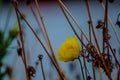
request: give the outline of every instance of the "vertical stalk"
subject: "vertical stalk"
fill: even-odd
[[[99,61],[98,72],[99,70],[100,80],[103,80],[103,76],[101,67],[100,66],[100,61]]]
[[[48,43],[48,45],[51,51],[53,58],[55,62],[58,67],[59,70],[61,70],[59,63],[58,62],[55,56],[55,54],[50,41],[47,30],[46,31],[46,26],[43,19],[39,6],[37,0],[35,0],[36,7],[38,11],[39,15],[40,18],[43,26],[43,28],[45,32],[46,39]],[[64,73],[60,73],[62,74],[64,78],[66,78]],[[62,72],[63,71],[61,71],[61,72]]]
[[[88,13],[90,21],[91,21],[91,27],[94,39],[94,40],[96,44],[96,48],[98,52],[98,53],[100,56],[104,66],[107,74],[108,74],[109,79],[112,80],[112,78],[108,69],[107,70],[107,66],[106,66],[104,58],[101,54],[98,42],[96,36],[94,29],[94,27],[91,14],[90,12],[90,8],[88,2],[88,0],[85,0]]]
[[[92,22],[88,21],[89,27],[89,33],[90,43],[92,41],[91,30],[91,23]],[[93,62],[92,61],[92,66],[93,76],[94,80],[96,80],[96,76],[94,66]]]
[[[120,68],[117,73],[117,80],[120,80]]]
[[[106,31],[104,31],[104,33],[108,34],[108,19],[110,21],[110,23],[115,33],[119,43],[119,36],[117,35],[117,32],[109,16],[108,16],[108,0],[106,0],[106,5],[104,6],[104,4],[102,3],[102,6],[104,8],[104,11],[105,11],[105,21],[104,22],[105,24],[104,25],[105,28],[107,28],[107,30]],[[114,57],[117,64],[120,67],[119,61],[117,60],[117,58],[109,42],[109,40],[106,43],[108,47],[108,50],[110,48],[111,52],[112,52],[113,56]],[[104,34],[103,34],[104,37]],[[104,29],[103,29],[104,30]],[[107,31],[107,32],[106,31]]]
[[[108,40],[107,44],[111,51],[113,55],[113,57],[114,57],[117,64],[120,69],[120,65],[119,61],[118,61],[114,51],[113,50]]]
[[[46,80],[45,74],[44,71],[43,65],[42,61],[43,55],[39,55],[38,57],[39,59],[42,72],[42,73],[44,80]]]
[[[106,0],[105,10],[104,15],[104,21],[103,34],[103,53],[105,53],[105,41],[106,43],[105,39],[107,39],[105,37],[108,37],[108,16],[107,17],[108,11],[108,0]],[[106,35],[107,35],[107,36],[106,36]]]
[[[89,27],[89,34],[90,42],[92,42],[92,41],[91,38],[92,40],[91,31],[91,23],[92,22],[88,21]]]
[[[105,22],[104,20],[105,26],[104,25],[105,29],[106,27],[105,34],[108,34],[108,0],[106,0],[105,11]],[[119,61],[118,61],[112,48],[109,42],[109,39],[106,43],[108,47],[109,50],[109,47],[113,55],[118,66],[120,67]]]
[[[53,59],[55,59],[55,63],[57,60],[55,56],[54,53],[52,46],[50,42],[50,40],[48,36],[48,33],[46,29],[46,26],[43,19],[39,6],[37,0],[35,0],[36,7],[38,11],[42,24],[43,28],[45,32],[46,39],[48,43],[48,47],[49,46],[52,53]],[[56,64],[58,65],[58,61]]]
[[[108,19],[112,28],[114,32],[118,42],[120,43],[120,37],[112,21],[109,15],[108,14]],[[102,6],[105,12],[105,7],[103,3],[101,3]]]
[[[83,79],[84,80],[85,80],[84,71],[83,70],[82,63],[80,59],[81,58],[78,58],[80,65],[82,73]]]
[[[86,60],[84,56],[83,59],[85,70],[85,74],[87,80],[87,73]],[[83,45],[81,45],[82,50],[82,54],[85,54],[83,50],[84,50],[83,47]],[[83,34],[81,32],[81,38],[83,42]]]
[[[93,79],[96,80],[96,77],[95,70],[93,62],[92,63],[92,67],[93,75]]]
[[[94,29],[94,27],[91,14],[90,12],[90,8],[89,5],[88,0],[85,0],[88,13],[90,22],[91,22],[91,28],[94,39],[96,46],[96,48],[99,52],[100,55],[100,50],[98,42],[96,36]]]
[[[26,76],[27,80],[31,80],[28,73],[27,66],[26,57],[25,52],[24,43],[22,31],[21,26],[19,15],[17,11],[17,3],[13,1],[13,6],[14,6],[17,17],[19,27],[20,33],[20,38],[22,46],[23,58],[23,60],[25,68]]]
[[[21,15],[23,19],[28,26],[31,30],[35,36],[37,40],[38,40],[42,47],[43,48],[50,59],[55,67],[62,80],[65,80],[61,71],[60,72],[60,68],[59,70],[58,67],[49,53],[45,46],[42,42],[41,40],[36,33],[32,27],[24,17],[20,12],[18,8],[17,9],[17,10],[20,15],[20,17]]]

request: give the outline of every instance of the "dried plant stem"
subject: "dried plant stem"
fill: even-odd
[[[91,23],[92,22],[88,21],[89,27],[89,34],[90,42],[92,42],[92,38],[91,31]]]
[[[106,0],[105,11],[105,16],[104,25],[105,29],[103,29],[104,33],[103,34],[108,34],[108,4],[108,0]],[[108,46],[108,50],[110,48],[111,51],[113,55],[118,66],[120,67],[119,61],[118,61],[116,56],[109,42],[109,39],[106,43]],[[106,28],[107,30],[105,30]],[[106,35],[102,35],[104,36]]]
[[[87,68],[86,64],[86,60],[83,56],[83,60],[85,69],[86,80],[87,78]],[[83,47],[83,45],[81,45],[82,50],[82,54],[85,54],[83,50],[84,50]],[[83,34],[81,34],[81,38],[83,42]]]
[[[59,70],[61,70],[61,73],[62,71],[58,62],[55,56],[55,54],[50,41],[46,27],[46,26],[43,19],[39,6],[37,0],[35,0],[36,7],[38,11],[40,19],[41,19],[42,25],[45,32],[46,39],[48,43],[48,45],[50,49],[54,60],[56,64],[57,65]],[[66,77],[64,73],[62,73],[63,77],[66,79]]]
[[[62,73],[61,73],[60,69],[59,69],[51,56],[44,45],[41,40],[36,33],[32,27],[24,17],[20,12],[17,7],[17,10],[20,15],[20,17],[21,15],[23,19],[31,30],[35,36],[36,38],[39,42],[43,48],[50,59],[58,72],[62,80],[65,80]]]
[[[40,30],[42,34],[45,39],[46,40],[47,40],[44,33],[40,23],[38,18],[32,7],[31,3],[29,6],[31,11],[32,11],[34,17],[37,23]]]
[[[31,80],[28,74],[27,65],[25,52],[24,43],[22,31],[20,20],[19,15],[17,11],[17,6],[16,2],[13,1],[13,6],[14,6],[17,17],[19,27],[20,33],[20,38],[22,46],[23,57],[22,55],[24,65],[25,67],[26,76],[27,80]]]
[[[100,80],[104,80],[103,79],[102,69],[100,67],[98,68],[100,76]]]
[[[107,44],[111,51],[113,55],[113,57],[114,57],[117,64],[120,69],[120,65],[119,61],[118,61],[114,51],[113,50],[109,42],[107,42]]]
[[[110,49],[113,55],[118,66],[120,67],[119,61],[118,61],[114,52],[109,42],[109,40],[108,40],[105,42],[104,40],[105,35],[108,35],[108,0],[106,0],[105,11],[104,26],[103,31],[103,43],[104,47],[103,45],[104,48],[103,49],[105,49],[105,44],[106,43],[108,47],[108,52],[110,47]],[[109,56],[109,51],[108,54]],[[106,50],[102,50],[104,51]],[[103,52],[103,53],[104,53],[105,52]]]
[[[90,22],[91,24],[92,35],[93,35],[96,46],[96,48],[99,52],[98,54],[100,54],[100,49],[99,46],[96,36],[94,29],[94,27],[91,14],[90,12],[90,8],[89,5],[88,0],[85,0],[88,13]]]
[[[118,41],[120,44],[120,38],[116,29],[109,15],[108,14],[108,19],[113,30]],[[105,7],[103,3],[101,3],[102,6],[105,11]]]
[[[76,36],[84,47],[87,48],[83,41],[82,40],[79,36],[72,24],[69,19],[66,13],[65,12],[63,7],[59,4],[62,11],[68,22],[71,28]]]
[[[105,61],[102,55],[101,54],[98,42],[95,34],[94,27],[91,14],[90,11],[90,9],[88,1],[89,0],[85,0],[88,13],[90,21],[91,21],[91,27],[94,39],[95,42],[97,47],[96,46],[97,51],[100,56],[104,66],[107,74],[110,80],[112,80],[112,78],[108,69],[107,68],[106,63],[105,65]]]
[[[98,66],[99,64],[98,69],[100,77],[100,80],[103,80],[103,76],[101,67],[100,66],[100,60],[99,62]]]
[[[43,65],[42,61],[40,61],[41,63],[41,67],[44,80],[46,80],[46,78],[44,72]]]
[[[92,37],[91,32],[91,23],[92,22],[88,21],[89,27],[89,33],[90,43],[92,40],[91,35]],[[96,76],[94,66],[93,62],[92,61],[92,66],[93,76],[94,80],[96,80]]]
[[[82,29],[82,28],[75,19],[70,12],[65,6],[61,0],[58,0],[58,2],[64,9],[70,16],[74,22],[76,24],[78,28],[81,32],[87,41],[90,43],[90,39],[88,37]]]
[[[104,21],[103,34],[103,53],[105,53],[105,42],[106,44],[105,40],[105,36],[107,35],[108,35],[108,14],[107,16],[108,12],[108,0],[106,0],[105,10],[104,15]],[[109,36],[107,36],[107,37],[108,37]]]
[[[93,79],[96,80],[95,68],[93,62],[92,63],[92,67],[93,75]]]
[[[44,80],[46,80],[46,79],[43,66],[42,60],[42,56],[40,55],[39,59],[42,72],[42,73]]]
[[[117,73],[117,80],[120,80],[120,68]]]
[[[54,51],[51,44],[50,40],[48,36],[48,33],[46,29],[46,26],[43,19],[39,6],[37,0],[35,0],[36,6],[37,9],[42,23],[43,28],[45,32],[46,39],[48,43],[48,47],[49,46],[52,53],[53,58],[55,61],[58,67],[58,65],[59,65],[54,53]]]
[[[83,70],[82,63],[80,59],[81,58],[78,58],[80,65],[82,73],[83,79],[84,80],[85,80],[84,71]]]

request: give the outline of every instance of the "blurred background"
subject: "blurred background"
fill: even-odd
[[[55,53],[57,58],[57,51],[59,48],[62,42],[66,40],[66,38],[71,36],[75,38],[75,36],[72,30],[66,20],[56,0],[39,0],[39,4],[47,29],[49,37],[53,47]],[[23,30],[25,37],[25,49],[27,57],[27,64],[34,67],[36,70],[35,78],[34,76],[32,80],[43,80],[42,74],[41,72],[40,65],[36,66],[36,61],[38,61],[38,56],[39,54],[43,54],[43,64],[47,80],[60,80],[58,74],[49,59],[45,52],[35,37],[30,29],[29,29],[24,21],[22,21]],[[7,54],[1,59],[2,61],[3,66],[1,68],[1,72],[3,72],[7,69],[11,70],[12,73],[4,75],[4,76],[3,80],[25,80],[25,72],[23,63],[20,57],[18,56],[17,51],[18,46],[16,37],[11,42],[7,49]],[[17,25],[17,20],[14,8],[12,6],[10,3],[10,0],[0,0],[0,30],[2,31],[6,30],[5,31],[4,35],[6,39],[9,34],[9,32],[13,27]],[[88,35],[88,29],[89,31],[88,25],[88,21],[89,19],[86,7],[85,2],[84,0],[63,0],[63,1],[66,6],[70,11],[78,22],[82,27],[83,31]],[[71,80],[82,80],[81,74],[81,70],[79,66],[79,64],[77,60],[73,61],[67,62],[63,62],[59,61],[60,64],[65,73],[69,78]],[[18,4],[20,11],[26,15],[26,18],[32,26],[44,43],[46,46],[46,44],[41,33],[38,28],[38,26],[29,7],[26,4],[24,0],[18,0]],[[98,20],[100,20],[104,21],[104,11],[100,3],[96,0],[94,1],[90,0],[89,2],[90,4],[94,25],[97,25]],[[109,3],[109,15],[111,18],[115,26],[117,19],[118,15],[120,12],[120,1],[118,0],[114,0],[114,2],[113,3]],[[109,27],[109,32],[111,36],[110,42],[113,48],[116,48],[117,55],[119,56],[118,52],[120,46],[111,27]],[[102,33],[101,35],[101,30],[96,30],[97,37],[100,43],[102,43],[101,39]],[[92,72],[90,63],[87,63],[87,67],[91,76],[93,76],[91,72]],[[116,24],[115,28],[116,28],[119,35],[120,35],[120,29]],[[99,80],[99,74],[97,68],[96,70],[96,74],[98,79],[96,80]],[[112,73],[113,76],[116,77],[116,71],[115,69]],[[32,5],[35,11],[36,12],[37,12],[35,6],[36,5]],[[108,80],[108,78],[104,75],[104,80]],[[78,30],[79,35],[81,35],[81,34]],[[11,75],[11,79],[9,79],[10,77]]]

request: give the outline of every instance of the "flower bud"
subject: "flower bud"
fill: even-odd
[[[18,34],[19,33],[19,29],[18,25],[16,25],[10,30],[9,34],[11,38],[15,38]]]

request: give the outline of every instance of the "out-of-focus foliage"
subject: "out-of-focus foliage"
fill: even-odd
[[[5,66],[4,65],[2,61],[8,53],[7,50],[7,49],[15,38],[16,38],[19,32],[19,28],[18,25],[14,25],[12,29],[10,31],[9,29],[8,35],[7,32],[6,31],[7,27],[9,27],[8,23],[9,23],[10,18],[12,10],[12,6],[10,4],[10,11],[9,9],[8,14],[6,20],[5,26],[3,30],[1,28],[0,31],[0,80],[2,80],[7,73],[8,72],[7,69],[3,72],[1,69]],[[0,0],[0,9],[3,9],[2,8],[2,0]],[[1,16],[2,10],[0,12],[1,17],[2,15]],[[6,33],[8,36],[6,37],[5,38]]]

